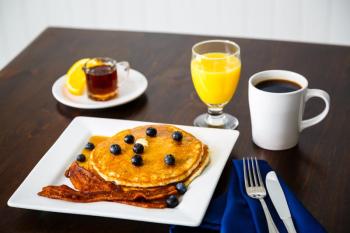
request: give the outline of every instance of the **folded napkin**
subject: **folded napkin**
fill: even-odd
[[[268,233],[267,225],[264,213],[260,203],[257,199],[253,199],[248,196],[245,191],[243,169],[243,164],[242,160],[233,160],[233,165],[227,193],[224,194],[212,200],[201,225],[195,228],[190,227],[170,226],[170,233],[187,232],[210,232],[235,233]],[[281,178],[279,178],[280,183],[284,192],[291,214],[295,227],[298,233],[322,233],[326,231],[320,224],[297,199],[289,189]],[[282,221],[279,217],[270,199],[267,194],[265,200],[274,221],[280,233],[288,233]],[[259,160],[259,165],[262,177],[266,177],[267,173],[272,170],[266,161]]]

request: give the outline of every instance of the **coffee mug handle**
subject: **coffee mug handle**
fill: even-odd
[[[129,62],[125,61],[120,61],[122,62],[118,62],[117,65],[121,66],[125,75],[121,76],[124,77],[120,79],[121,82],[125,81],[125,79],[129,77],[130,67],[130,66]],[[118,76],[119,78],[119,75]]]
[[[319,97],[320,98],[324,101],[325,105],[325,107],[323,111],[318,115],[312,118],[306,120],[302,120],[301,123],[300,128],[300,132],[305,129],[318,123],[322,121],[327,115],[329,111],[330,105],[330,97],[328,93],[322,90],[318,89],[307,89],[307,91],[305,97],[305,103],[311,98],[315,97]]]

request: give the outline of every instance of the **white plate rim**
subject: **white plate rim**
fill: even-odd
[[[130,77],[134,77],[136,74],[140,79],[142,84],[141,88],[134,92],[132,96],[129,98],[121,101],[117,98],[107,101],[98,101],[93,105],[89,104],[85,104],[79,103],[72,101],[67,98],[63,97],[63,95],[58,93],[64,88],[64,80],[66,76],[65,74],[58,78],[54,83],[51,90],[54,97],[57,101],[64,105],[71,107],[82,109],[98,109],[109,108],[122,105],[130,102],[134,100],[143,94],[146,90],[148,86],[148,82],[146,77],[145,76],[145,75],[138,71],[133,69],[130,69]]]
[[[38,198],[38,196],[19,199],[21,192],[26,192],[25,189],[31,181],[33,173],[38,172],[49,157],[49,154],[53,152],[72,131],[78,129],[87,122],[98,121],[106,121],[124,123],[127,125],[160,124],[165,124],[162,123],[135,121],[111,119],[106,118],[84,117],[80,117],[73,118],[73,120],[56,141],[40,160],[10,198],[7,204],[11,207],[64,213],[85,215],[107,217],[142,221],[168,224],[172,224],[190,226],[196,226],[200,225],[210,201],[227,160],[239,136],[239,131],[235,130],[212,129],[181,125],[174,125],[192,133],[190,129],[195,129],[195,131],[208,130],[215,133],[215,131],[225,133],[225,136],[232,137],[233,140],[230,145],[225,143],[224,147],[227,147],[227,151],[230,151],[225,155],[219,155],[220,163],[217,167],[217,174],[215,177],[211,177],[211,186],[209,190],[205,190],[208,198],[204,199],[200,206],[196,206],[196,208],[201,208],[196,212],[196,216],[189,215],[187,205],[184,209],[177,210],[177,208],[171,209],[162,209],[166,211],[159,213],[158,210],[141,208],[147,212],[147,214],[140,216],[135,216],[133,211],[122,215],[119,213],[104,212],[92,210],[89,208],[83,208],[87,205],[102,208],[107,205],[123,205],[124,209],[141,209],[138,207],[131,206],[115,203],[104,202],[90,203],[75,203],[65,202],[63,206],[69,206],[69,208],[62,207],[62,201],[49,199],[40,197],[46,205],[34,205],[30,204],[30,200]],[[193,181],[193,183],[197,182],[209,168],[210,164],[209,165],[200,177]],[[174,220],[166,216],[168,215],[177,217]],[[82,144],[78,146],[79,150],[82,148]],[[70,161],[64,161],[69,165]],[[61,175],[63,176],[63,171]],[[87,209],[90,211],[85,211]]]

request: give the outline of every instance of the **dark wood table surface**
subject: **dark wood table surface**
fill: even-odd
[[[0,72],[0,204],[0,232],[31,232],[35,233],[48,232],[114,232],[167,232],[167,225],[97,217],[63,214],[13,208],[7,206],[8,199],[75,116],[89,116],[191,125],[194,118],[207,109],[198,98],[192,84],[190,73],[191,46],[195,43],[213,37],[134,32],[85,30],[50,28],[46,30]],[[231,156],[234,160],[244,156],[251,155],[267,160],[277,173],[284,179],[295,194],[329,232],[350,232],[350,129],[349,125],[350,115],[350,47],[249,39],[231,38],[241,46],[242,58],[242,73],[238,89],[234,98],[225,108],[226,112],[233,114],[240,120],[239,130],[241,134]],[[293,149],[277,152],[260,149],[252,143],[247,91],[247,80],[253,73],[269,69],[287,69],[303,74],[308,78],[310,87],[326,90],[331,95],[331,108],[328,117],[321,123],[302,132],[299,145]],[[67,71],[73,62],[82,57],[108,56],[120,60],[128,60],[133,68],[145,74],[149,82],[149,87],[141,97],[132,102],[122,106],[103,110],[81,110],[67,107],[57,102],[51,94],[51,88],[55,80]],[[312,99],[307,103],[305,117],[313,116],[323,109],[322,100]],[[228,163],[219,182],[215,195],[223,191],[227,182],[230,163]]]

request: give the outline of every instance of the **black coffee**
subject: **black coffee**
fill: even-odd
[[[298,84],[291,81],[279,79],[273,79],[271,80],[267,80],[260,82],[254,86],[261,90],[268,92],[279,93],[286,93],[295,91],[301,89],[302,87]]]

